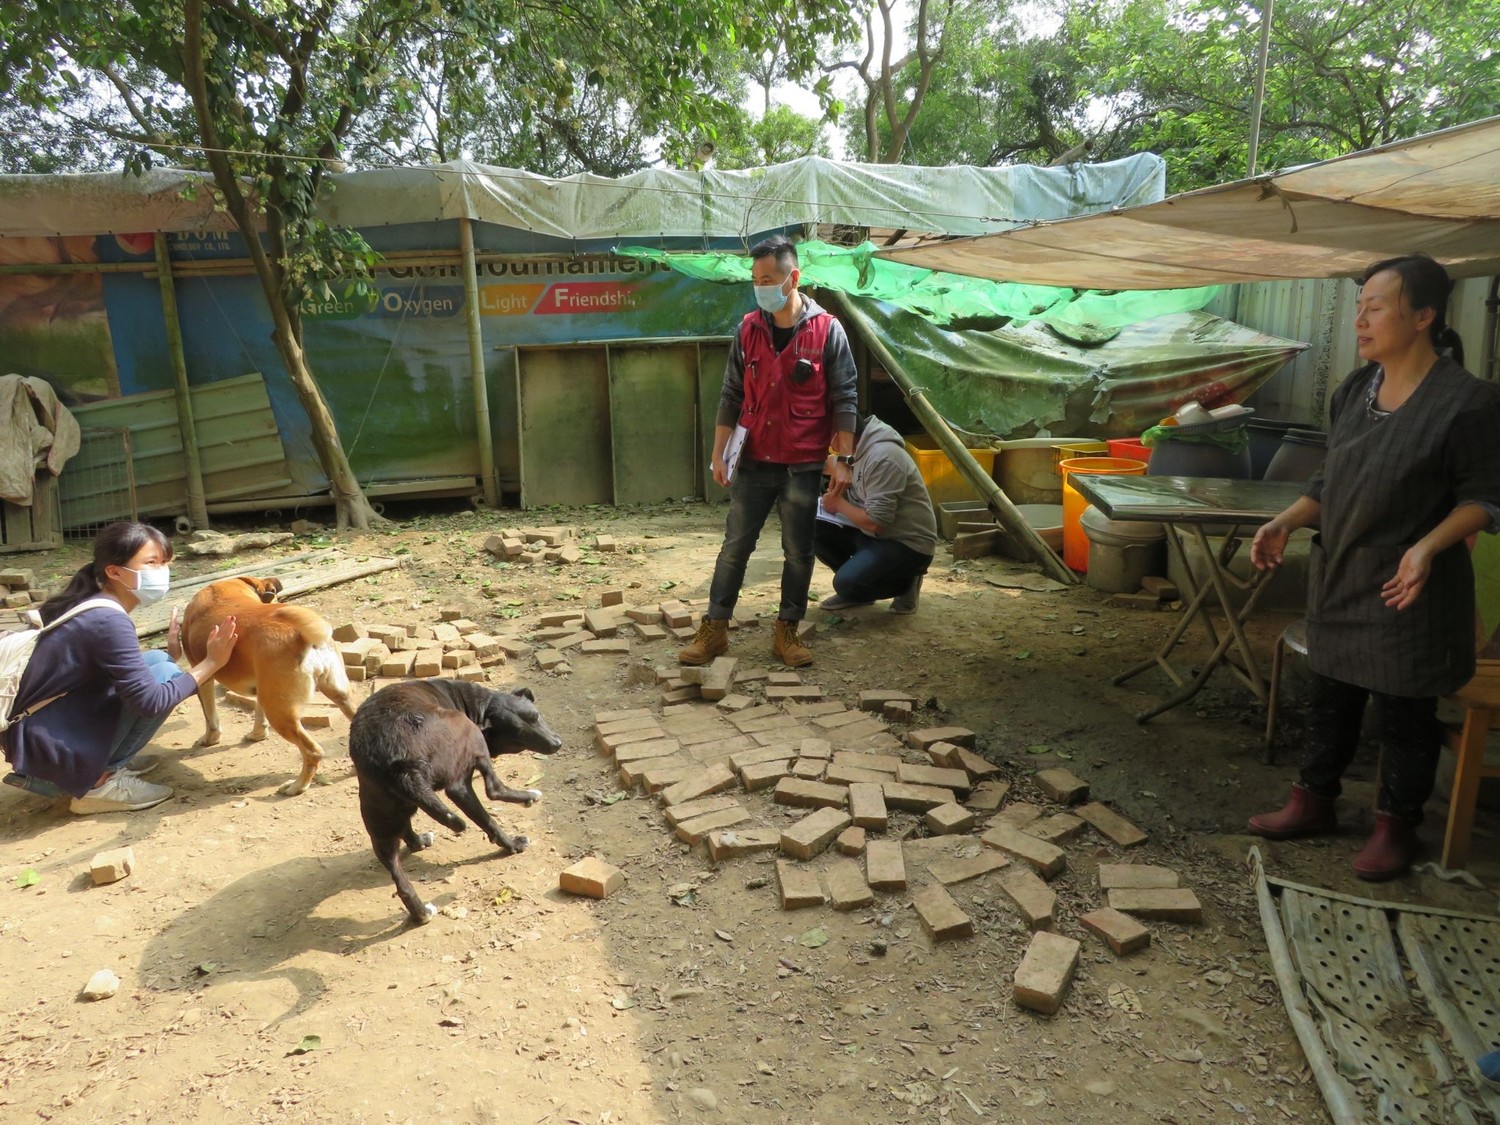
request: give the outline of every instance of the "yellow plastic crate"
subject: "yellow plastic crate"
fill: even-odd
[[[923,434],[904,438],[905,447],[916,463],[934,505],[960,501],[983,499],[974,489],[930,436]],[[967,450],[986,473],[992,476],[997,450],[988,448],[972,449]]]

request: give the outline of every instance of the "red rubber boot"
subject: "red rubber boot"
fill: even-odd
[[[1384,812],[1376,811],[1373,834],[1352,862],[1353,870],[1359,878],[1369,881],[1384,881],[1405,873],[1410,866],[1418,848],[1415,822]]]
[[[1248,832],[1269,839],[1289,839],[1335,831],[1337,827],[1334,800],[1316,794],[1299,784],[1294,784],[1291,796],[1287,804],[1277,812],[1259,814],[1249,819]]]

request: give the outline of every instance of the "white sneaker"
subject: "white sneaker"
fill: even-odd
[[[133,774],[118,772],[81,797],[73,798],[70,804],[70,811],[77,815],[148,809],[165,801],[174,795],[170,787],[150,783]]]
[[[162,759],[159,755],[145,754],[138,754],[116,770],[117,773],[128,774],[139,777],[144,776],[154,770],[161,764]]]

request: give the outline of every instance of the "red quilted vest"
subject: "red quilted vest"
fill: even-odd
[[[833,318],[825,310],[799,321],[791,340],[780,354],[775,352],[769,325],[761,312],[753,310],[744,317],[738,335],[744,362],[744,394],[739,421],[748,430],[744,455],[756,461],[784,464],[821,462],[827,455],[833,434],[833,416],[829,408],[824,363],[824,348]],[[792,376],[799,360],[807,360],[812,369],[809,377],[799,383]]]

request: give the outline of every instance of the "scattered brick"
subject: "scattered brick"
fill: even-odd
[[[886,891],[904,890],[907,885],[904,861],[900,842],[888,840],[868,840],[865,853],[867,883],[875,890]]]
[[[1041,930],[1035,934],[1014,976],[1014,996],[1020,1006],[1048,1015],[1058,1012],[1076,970],[1081,946],[1076,940]]]
[[[757,764],[775,761],[789,761],[797,757],[797,750],[795,744],[787,743],[785,744],[741,750],[731,752],[729,762],[732,768],[741,769]]]
[[[711,860],[716,863],[757,853],[776,850],[779,846],[780,834],[778,830],[766,828],[738,828],[721,831],[710,832],[707,837],[707,845]]]
[[[936,885],[924,889],[912,895],[912,903],[923,925],[934,942],[972,937],[974,933],[973,923],[943,886]]]
[[[1054,877],[1066,868],[1066,855],[1057,847],[1003,824],[993,826],[981,836],[982,842],[1012,857],[1030,864],[1048,878]]]
[[[639,607],[627,607],[624,614],[632,621],[638,624],[646,624],[659,623],[661,616],[659,608]]]
[[[1023,830],[1031,824],[1043,817],[1045,811],[1038,806],[1023,802],[1016,802],[1006,806],[995,816],[993,823],[1006,825],[1010,827]]]
[[[788,777],[781,780],[776,786],[773,797],[775,803],[796,807],[821,808],[844,808],[848,794],[847,788],[814,781],[802,780]]]
[[[799,755],[804,758],[811,758],[827,760],[834,756],[831,744],[826,740],[818,738],[803,738],[799,745]]]
[[[943,885],[951,885],[969,880],[1009,866],[1009,860],[1003,855],[993,850],[984,850],[979,855],[957,858],[946,858],[934,861],[928,865],[929,873]]]
[[[766,700],[771,701],[814,701],[821,700],[823,696],[823,690],[820,686],[812,685],[797,685],[795,686],[768,686],[765,692]]]
[[[965,833],[974,827],[975,817],[972,812],[955,803],[948,803],[928,810],[924,816],[924,822],[933,835],[949,835]]]
[[[1104,907],[1078,917],[1079,924],[1104,940],[1119,957],[1149,946],[1151,937],[1150,931],[1137,920],[1111,907]]]
[[[331,725],[331,717],[325,713],[310,713],[301,716],[300,721],[304,729],[308,730],[329,729]]]
[[[734,683],[738,662],[735,657],[721,656],[712,661],[703,671],[705,673],[701,682],[702,698],[712,701],[721,701],[728,695]]]
[[[335,628],[332,634],[332,639],[336,642],[345,643],[352,642],[367,638],[368,634],[366,628],[360,625],[351,623],[346,623]]]
[[[635,759],[618,763],[618,777],[621,785],[631,789],[639,785],[651,792],[662,788],[702,768],[701,764],[693,762],[678,755],[665,755],[656,757]],[[646,780],[648,776],[656,778],[658,783],[653,787],[648,786]]]
[[[442,653],[442,667],[449,669],[460,669],[476,664],[476,659],[471,650],[456,650]]]
[[[1179,887],[1180,883],[1178,873],[1172,869],[1148,864],[1099,864],[1098,877],[1100,888],[1104,890],[1121,889],[1163,889]]]
[[[1106,604],[1109,608],[1159,610],[1163,604],[1156,594],[1142,593],[1116,593],[1107,600]]]
[[[860,691],[858,698],[858,706],[860,710],[871,712],[880,712],[886,704],[893,702],[902,702],[910,704],[917,704],[916,698],[908,693],[898,691],[882,689],[870,689]]]
[[[563,653],[550,649],[541,649],[536,652],[535,657],[538,667],[543,671],[557,671],[567,667],[566,658]]]
[[[1054,891],[1028,867],[1023,865],[1010,870],[1000,879],[1001,887],[1011,899],[1030,929],[1035,930],[1052,928],[1057,897]]]
[[[827,807],[819,809],[784,829],[781,836],[780,847],[783,852],[796,858],[810,860],[827,849],[840,832],[850,825],[850,817],[840,809]]]
[[[999,808],[1010,791],[1010,782],[994,780],[980,782],[974,789],[965,803],[967,807],[980,812],[993,811]]]
[[[752,697],[741,694],[729,694],[718,700],[716,705],[719,710],[728,714],[742,711],[752,706],[754,702]]]
[[[712,813],[741,807],[736,797],[724,795],[713,795],[664,809],[664,816],[670,826],[675,827],[682,822]]]
[[[565,651],[570,648],[594,639],[594,633],[584,630],[578,630],[566,636],[554,639],[551,643],[552,647],[560,651]]]
[[[589,857],[560,872],[559,888],[565,892],[600,899],[604,898],[618,890],[624,884],[625,878],[623,871],[595,857]]]
[[[883,831],[887,828],[889,820],[882,784],[854,782],[847,787],[849,807],[853,824],[859,828]]]
[[[886,780],[896,780],[902,761],[898,756],[871,753],[862,751],[840,750],[833,753],[833,760],[835,764],[851,766],[880,773],[886,775]]]
[[[131,874],[135,868],[136,858],[132,848],[127,846],[104,850],[95,854],[90,863],[90,875],[93,885],[106,885],[122,880]]]
[[[926,765],[918,765],[905,762],[898,763],[897,780],[904,783],[944,788],[966,793],[970,787],[970,779],[965,771]]]
[[[1107,838],[1120,847],[1130,847],[1145,842],[1148,838],[1147,834],[1132,823],[1099,802],[1092,802],[1075,808],[1075,814],[1086,821]]]
[[[848,786],[856,783],[881,785],[892,780],[892,776],[880,771],[861,768],[835,761],[827,766],[824,777],[829,783]]]
[[[689,801],[733,787],[738,782],[735,773],[725,765],[715,765],[702,770],[698,773],[669,786],[660,793],[664,805],[671,806]]]
[[[800,779],[816,781],[823,779],[828,763],[819,759],[805,759],[799,758],[792,765],[789,772],[792,777]]]
[[[433,626],[431,630],[434,639],[442,644],[444,648],[460,646],[462,643],[460,631],[448,623],[440,623]]]
[[[1140,917],[1166,921],[1196,923],[1202,922],[1202,906],[1192,889],[1180,888],[1114,889],[1108,892],[1109,906],[1119,911]]]
[[[593,718],[596,725],[609,723],[628,719],[653,718],[653,713],[649,708],[640,707],[600,712],[596,712]]]
[[[670,629],[688,628],[692,627],[692,615],[690,610],[680,601],[674,599],[661,603],[659,607],[659,617],[660,623]]]
[[[441,675],[443,666],[443,653],[437,649],[417,653],[413,663],[412,674],[417,677],[427,678]]]
[[[622,606],[624,602],[624,593],[623,589],[617,588],[611,588],[600,591],[599,599],[601,607]]]
[[[603,535],[596,536],[594,545],[596,550],[600,552],[607,553],[614,552],[617,547],[617,541],[613,536]]]
[[[866,843],[866,835],[864,827],[852,826],[843,830],[835,840],[835,848],[842,854],[848,856],[855,856],[863,853]]]
[[[915,707],[913,703],[897,701],[885,703],[880,712],[883,718],[889,722],[905,725],[913,721],[915,716]]]
[[[658,793],[672,785],[701,773],[704,767],[698,763],[674,758],[664,760],[663,764],[645,769],[640,775],[639,781],[643,789],[649,793]]]
[[[668,690],[661,693],[659,701],[662,706],[666,707],[693,702],[701,698],[701,689],[699,685],[689,684],[684,686]]]
[[[1087,799],[1089,792],[1089,784],[1065,769],[1045,769],[1037,772],[1034,779],[1038,786],[1050,800],[1066,805],[1072,805]]]
[[[1172,601],[1177,599],[1179,595],[1178,587],[1166,578],[1158,576],[1147,576],[1142,579],[1140,584],[1142,592],[1152,595],[1159,601]]]
[[[939,805],[954,802],[956,798],[954,793],[949,789],[914,784],[886,781],[882,786],[885,803],[890,807],[906,811],[924,812]]]
[[[386,677],[403,677],[411,675],[415,661],[416,652],[394,652],[380,664],[380,675]]]
[[[791,765],[789,758],[746,765],[739,770],[741,782],[747,791],[754,792],[769,788],[778,784],[790,775]]]
[[[480,667],[466,667],[458,670],[454,678],[466,682],[487,682],[490,674],[488,669]],[[560,672],[570,672],[569,666],[564,662],[554,670]]]
[[[856,910],[872,905],[874,901],[874,895],[857,864],[848,860],[839,860],[828,867],[825,873],[830,902],[834,910],[844,912]]]
[[[798,718],[809,719],[838,714],[854,714],[847,711],[842,703],[836,700],[825,700],[807,703],[791,702],[784,705],[786,713]]]
[[[659,625],[647,623],[647,624],[636,623],[633,627],[639,639],[646,641],[656,641],[666,639],[669,635],[666,629]]]
[[[782,910],[792,910],[822,905],[825,900],[817,875],[811,870],[786,860],[777,860],[776,869]]]
[[[610,638],[606,639],[587,640],[581,643],[580,651],[586,654],[628,654],[630,650],[630,641],[625,638]]]
[[[742,807],[737,805],[733,808],[719,810],[680,822],[675,827],[675,834],[681,840],[691,845],[695,845],[705,838],[709,832],[730,828],[749,819],[749,813]]]
[[[1024,830],[1027,834],[1050,843],[1059,844],[1074,838],[1087,826],[1085,821],[1066,813],[1061,813],[1040,819],[1026,826]]]
[[[606,638],[613,638],[620,628],[619,612],[609,608],[594,608],[586,611],[583,620],[583,628],[592,633],[597,637]]]
[[[907,744],[920,751],[935,742],[949,742],[971,750],[976,749],[975,733],[969,729],[953,726],[926,728],[907,732]]]
[[[666,732],[653,722],[650,726],[639,727],[607,734],[596,734],[595,741],[597,748],[604,753],[616,753],[621,747],[637,742],[653,741],[666,737]]]
[[[769,671],[766,675],[766,683],[770,686],[792,686],[801,685],[803,681],[799,673],[792,671]]]

